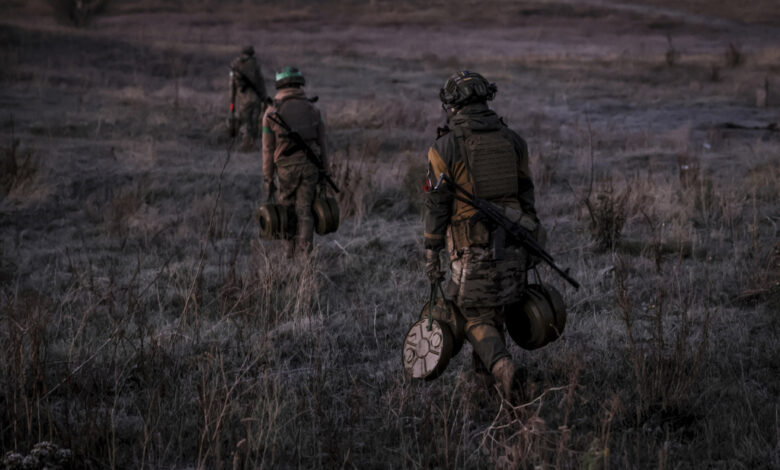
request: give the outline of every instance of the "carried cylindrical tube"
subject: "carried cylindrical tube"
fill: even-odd
[[[322,235],[334,232],[339,228],[340,216],[338,203],[333,197],[321,197],[314,200],[312,207],[312,212],[314,216],[314,226],[317,234]]]
[[[555,288],[548,284],[532,284],[527,287],[526,293],[522,300],[507,307],[505,315],[505,322],[509,335],[517,345],[527,350],[538,349],[556,340],[563,332],[567,318],[565,307],[561,294]]]

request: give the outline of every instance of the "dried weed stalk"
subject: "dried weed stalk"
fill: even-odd
[[[633,369],[636,399],[634,403],[635,419],[638,424],[645,423],[654,413],[685,414],[694,390],[699,385],[709,338],[711,310],[705,310],[704,318],[697,321],[692,313],[693,299],[692,295],[681,298],[676,295],[677,305],[669,306],[671,293],[660,287],[651,303],[644,308],[645,313],[639,313],[628,283],[629,261],[621,256],[615,270],[616,300],[625,329],[630,361]]]
[[[616,190],[611,178],[603,182],[595,196],[595,201],[591,201],[589,197],[584,200],[590,217],[589,230],[592,239],[596,244],[598,249],[604,251],[613,250],[621,237],[622,231],[628,217],[628,203],[631,190],[629,185],[621,191]]]

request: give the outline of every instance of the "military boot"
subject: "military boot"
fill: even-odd
[[[312,250],[312,245],[314,228],[313,217],[307,212],[306,215],[298,214],[298,234],[295,241],[296,243],[296,254],[307,256]]]
[[[515,367],[511,359],[506,357],[503,357],[494,364],[491,371],[505,398],[509,399],[514,389],[514,380]]]
[[[494,379],[487,368],[483,363],[476,351],[472,351],[472,358],[474,378],[475,382],[480,386],[484,388],[492,388],[493,382],[494,384]]]
[[[522,368],[516,368],[512,360],[507,357],[503,357],[496,362],[492,368],[492,373],[496,381],[499,386],[504,398],[514,404],[518,404],[525,399],[524,393],[525,383],[525,370]]]

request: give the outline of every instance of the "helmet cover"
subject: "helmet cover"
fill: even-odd
[[[464,70],[456,73],[449,77],[444,86],[440,91],[439,95],[443,107],[448,108],[459,108],[469,103],[489,101],[493,99],[497,91],[496,85],[489,82],[480,74]]]
[[[305,86],[305,79],[301,72],[297,68],[288,66],[275,73],[275,85],[277,89],[292,86]]]

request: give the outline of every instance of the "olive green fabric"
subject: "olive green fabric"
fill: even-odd
[[[254,148],[256,142],[259,135],[259,126],[262,113],[262,104],[254,100],[245,100],[244,97],[238,97],[238,103],[237,124],[242,141],[242,146],[246,147],[250,146]]]
[[[312,247],[314,224],[312,208],[319,179],[319,172],[316,166],[307,159],[303,150],[295,148],[283,129],[269,118],[270,113],[278,112],[289,126],[303,137],[314,152],[318,154],[327,168],[325,128],[319,111],[306,96],[301,88],[283,88],[276,93],[273,105],[269,106],[263,118],[262,148],[263,174],[267,185],[277,176],[280,203],[294,208],[297,218],[297,230],[296,239],[288,242],[287,254],[309,252]]]
[[[482,102],[465,106],[450,119],[450,125],[454,130],[438,138],[428,152],[428,170],[427,177],[430,182],[435,183],[442,172],[446,173],[465,189],[480,195],[474,188],[473,180],[469,167],[468,157],[462,150],[463,142],[470,134],[499,133],[512,144],[516,161],[517,183],[517,193],[515,197],[506,197],[493,201],[503,205],[518,205],[523,212],[534,218],[536,214],[534,207],[534,188],[528,164],[527,144],[519,135],[505,126],[497,115]],[[453,199],[452,195],[446,192],[428,192],[424,194],[423,217],[426,248],[441,249],[444,245],[445,233],[450,223],[470,218],[474,213],[474,209],[462,202]],[[484,181],[490,181],[490,175],[483,173],[480,178]],[[504,173],[496,175],[497,179],[505,177]],[[458,128],[463,128],[465,132],[458,132]]]
[[[510,356],[505,344],[505,338],[502,332],[503,316],[503,307],[494,307],[490,308],[465,308],[460,310],[466,319],[466,336],[476,354],[489,371],[500,358]]]
[[[450,259],[451,277],[446,291],[467,320],[466,334],[476,353],[489,371],[501,357],[509,357],[502,333],[504,306],[520,300],[526,281],[527,256],[525,250],[509,238],[501,256],[497,256],[490,227],[480,222],[473,224],[469,221],[476,211],[470,206],[453,198],[451,193],[442,190],[425,192],[422,218],[425,234],[424,247],[437,252],[446,245]],[[507,128],[496,114],[483,103],[473,103],[463,107],[451,117],[449,125],[454,129],[438,138],[428,152],[428,186],[438,180],[441,173],[445,173],[465,189],[502,207],[515,218],[524,217],[537,221],[534,205],[534,188],[529,169],[527,145],[519,135]],[[478,174],[477,185],[472,171],[475,167]],[[507,179],[507,174],[512,175],[512,180]]]
[[[526,251],[520,246],[506,246],[504,258],[495,260],[492,248],[472,246],[461,250],[450,250],[451,266],[451,281],[454,287],[451,291],[455,293],[455,303],[461,308],[498,307],[516,302],[521,299],[526,278]]]
[[[484,133],[470,133],[463,143],[467,151],[468,159],[468,165],[474,183],[475,193],[481,197],[489,200],[516,199],[518,190],[518,167],[513,144],[510,136],[506,136],[503,132],[486,132]]]
[[[287,253],[308,253],[312,247],[314,221],[311,208],[315,198],[319,174],[315,165],[309,162],[298,165],[279,167],[277,171],[279,186],[280,204],[293,208],[297,218],[297,230],[295,240],[288,241]]]
[[[319,110],[309,100],[302,89],[296,88],[285,88],[278,91],[274,98],[274,104],[268,107],[263,118],[262,128],[263,170],[265,180],[273,178],[275,168],[279,167],[302,164],[308,161],[302,148],[285,156],[284,153],[294,146],[282,128],[268,117],[271,113],[278,112],[289,126],[303,137],[307,143],[320,157],[325,167],[328,168],[325,127]]]
[[[260,67],[253,55],[242,54],[231,63],[231,97],[234,101],[236,109],[237,127],[242,138],[244,147],[253,146],[257,140],[260,129],[259,125],[267,95],[265,86]]]

